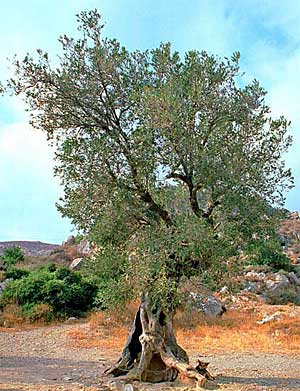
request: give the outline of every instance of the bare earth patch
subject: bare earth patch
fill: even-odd
[[[109,329],[102,316],[98,324],[93,317],[90,322],[33,328],[28,330],[0,329],[0,390],[21,391],[87,391],[126,390],[125,385],[103,376],[103,372],[114,362],[123,345],[127,331],[127,327],[115,325]],[[281,390],[300,391],[300,346],[295,346],[292,342],[298,342],[296,323],[300,326],[299,317],[285,317],[269,325],[257,326],[255,318],[246,318],[244,326],[235,312],[234,316],[229,315],[216,325],[209,322],[200,327],[188,329],[181,328],[178,333],[179,341],[188,352],[192,362],[200,355],[203,360],[210,362],[210,372],[216,376],[216,380],[208,383],[207,389],[235,391],[277,391]],[[142,385],[134,384],[134,390],[190,390],[195,389],[192,383],[183,383],[178,380],[173,384]],[[286,334],[286,349],[281,348]],[[255,342],[254,334],[255,329],[257,338]],[[289,334],[290,328],[293,340]]]

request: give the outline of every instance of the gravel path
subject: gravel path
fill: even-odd
[[[124,390],[124,386],[113,382],[108,385],[109,379],[103,376],[103,370],[112,364],[122,346],[118,347],[113,352],[99,348],[72,348],[67,333],[75,329],[88,330],[88,324],[76,324],[45,327],[19,332],[0,332],[0,390],[21,391],[87,391]],[[218,378],[213,382],[208,382],[208,389],[235,391],[300,391],[300,356],[294,355],[255,353],[227,353],[210,355],[206,358],[210,363],[210,370]],[[161,385],[145,385],[136,388],[145,390],[190,389],[187,384],[181,386],[177,384]]]

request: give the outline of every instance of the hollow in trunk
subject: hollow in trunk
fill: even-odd
[[[186,351],[178,345],[176,339],[173,329],[172,316],[168,311],[157,307],[151,304],[150,299],[146,296],[142,298],[141,304],[135,316],[134,323],[122,353],[115,366],[105,372],[116,377],[121,376],[127,380],[131,381],[136,380],[156,383],[170,381],[174,381],[180,373],[189,378],[195,379],[198,385],[202,387],[205,385],[206,377],[199,373],[196,368],[189,365],[189,360]]]

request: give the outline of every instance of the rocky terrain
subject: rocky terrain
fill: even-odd
[[[298,212],[291,212],[286,220],[282,222],[278,230],[281,240],[282,245],[285,253],[290,257],[293,263],[300,263],[300,218]]]

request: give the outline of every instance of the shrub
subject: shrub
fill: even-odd
[[[72,316],[79,316],[91,308],[97,290],[96,285],[82,278],[80,274],[71,271],[66,268],[51,265],[34,270],[24,277],[13,281],[6,287],[0,300],[0,306],[4,306],[14,301],[21,306],[24,315],[31,319],[35,319],[40,308],[35,305],[48,305],[48,313],[52,313],[53,317]]]
[[[289,259],[281,250],[279,243],[272,241],[261,241],[257,240],[249,244],[245,251],[245,254],[248,255],[248,263],[252,265],[266,265],[271,267],[275,271],[284,270],[291,271],[291,263]]]
[[[0,313],[0,326],[3,327],[14,327],[24,322],[24,319],[22,315],[22,311],[21,307],[14,303],[12,303],[7,305],[6,306],[4,310],[4,311]]]
[[[27,270],[12,268],[10,268],[4,273],[5,279],[10,279],[17,280],[24,277],[29,275],[30,272]]]
[[[30,306],[27,310],[23,308],[23,314],[24,312],[27,319],[28,319],[32,322],[45,322],[47,323],[51,321],[55,318],[55,314],[51,305],[43,303],[40,303],[33,306]]]
[[[7,270],[12,267],[15,266],[16,263],[24,261],[24,255],[20,247],[15,246],[11,246],[4,249],[2,257],[4,270]]]

